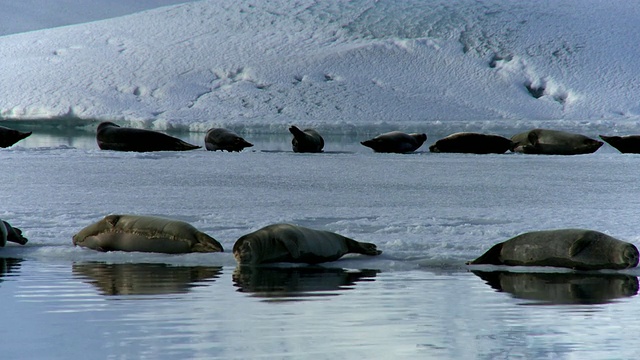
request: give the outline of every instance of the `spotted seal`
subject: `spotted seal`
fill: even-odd
[[[108,251],[149,252],[173,254],[199,252],[223,252],[222,245],[212,237],[198,230],[190,224],[182,221],[160,217],[132,215],[108,215],[101,220],[86,227],[73,236],[73,245],[80,246],[104,252]]]

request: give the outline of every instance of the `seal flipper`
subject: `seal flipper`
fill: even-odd
[[[469,265],[482,264],[497,265],[504,265],[504,263],[501,259],[501,251],[504,243],[498,243],[492,247],[482,255],[476,259],[465,264]]]
[[[596,242],[597,242],[597,239],[589,239],[582,237],[578,239],[571,245],[569,253],[570,256],[573,257],[581,253],[582,251],[591,246]]]
[[[280,240],[286,249],[293,258],[296,259],[300,258],[301,254],[299,248],[296,243],[292,240],[284,238],[282,238],[278,240]]]
[[[104,218],[104,219],[111,227],[115,227],[118,222],[120,218],[120,215],[109,215]]]
[[[527,138],[529,142],[532,146],[537,147],[539,144],[539,140],[538,135],[535,131],[531,131],[528,135]]]

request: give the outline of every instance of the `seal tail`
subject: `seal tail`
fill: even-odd
[[[378,250],[376,245],[372,243],[361,242],[348,238],[344,237],[346,241],[348,249],[350,253],[355,253],[370,256],[376,256],[382,254],[382,250]]]

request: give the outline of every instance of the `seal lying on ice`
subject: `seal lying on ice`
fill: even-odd
[[[165,253],[170,254],[200,252],[222,252],[223,248],[218,241],[185,222],[159,217],[131,215],[109,215],[101,220],[86,227],[73,236],[73,244],[99,251],[128,251]]]
[[[430,152],[441,153],[462,153],[485,154],[495,153],[500,154],[504,153],[508,150],[512,149],[513,143],[511,140],[498,135],[485,134],[468,132],[461,132],[452,134],[435,142],[435,143],[429,147]]]
[[[323,151],[324,143],[324,139],[316,130],[312,129],[307,129],[301,130],[295,126],[291,126],[289,130],[293,136],[292,143],[292,148],[294,152],[299,153],[318,153]]]
[[[28,239],[22,236],[22,231],[18,228],[13,227],[7,222],[0,219],[0,247],[4,247],[8,241],[10,242],[14,242],[19,244],[24,245],[28,242]]]
[[[219,150],[223,151],[236,152],[242,151],[245,147],[252,147],[253,145],[232,131],[222,128],[213,128],[208,130],[205,136],[205,148],[210,151],[215,151]]]
[[[165,151],[183,151],[196,149],[201,147],[190,144],[179,139],[156,131],[140,129],[124,128],[112,122],[103,122],[97,126],[97,142],[100,149],[106,150],[142,152]]]
[[[639,258],[638,249],[632,244],[617,239],[597,231],[581,229],[561,229],[557,230],[536,231],[522,234],[495,245],[477,259],[466,263],[470,265],[483,264],[517,266],[547,266],[571,268],[581,270],[624,269],[637,266]]]
[[[601,139],[608,143],[610,145],[615,148],[622,153],[640,153],[640,135],[616,136],[611,136],[599,135]]]
[[[5,148],[9,147],[21,140],[24,139],[32,134],[32,132],[23,132],[6,127],[0,126],[0,147]]]
[[[583,135],[561,131],[544,129],[535,129],[515,135],[511,138],[514,144],[513,151],[529,154],[562,155],[568,155],[589,154],[598,150],[603,144],[603,142],[588,137]]]
[[[285,262],[314,264],[336,260],[348,253],[353,253],[373,256],[381,254],[374,244],[361,242],[327,231],[316,230],[289,224],[273,224],[241,237],[236,241],[233,247],[233,254],[239,264],[253,265],[267,263]]]
[[[361,144],[372,149],[376,152],[387,153],[408,153],[417,150],[427,140],[427,135],[423,133],[413,133],[409,134],[398,131],[394,131],[385,133],[368,140],[361,142]]]

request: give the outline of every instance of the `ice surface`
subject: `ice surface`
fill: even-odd
[[[638,23],[640,9],[632,3],[584,1],[505,3],[501,1],[358,1],[344,2],[286,1],[254,2],[230,0],[193,2],[90,23],[0,37],[0,56],[3,60],[0,117],[14,119],[58,117],[115,120],[141,127],[203,131],[213,126],[226,126],[239,130],[267,132],[277,131],[288,124],[313,125],[326,132],[342,132],[373,125],[422,132],[425,127],[453,121],[502,121],[502,126],[533,120],[554,120],[555,127],[583,125],[604,127],[622,133],[638,131],[638,66],[640,48],[628,45],[640,36]]]
[[[640,201],[631,196],[636,188],[635,174],[629,171],[639,156],[603,150],[591,155],[569,156],[540,156],[509,153],[498,155],[433,154],[426,152],[404,155],[374,153],[365,148],[337,152],[338,143],[328,142],[324,154],[293,154],[285,138],[280,144],[247,139],[257,144],[252,151],[226,153],[197,150],[187,152],[127,153],[68,147],[16,147],[0,150],[4,168],[14,170],[0,172],[1,194],[4,203],[0,217],[23,230],[30,241],[26,247],[10,246],[2,249],[3,254],[20,258],[46,260],[50,259],[152,262],[221,266],[235,266],[230,250],[240,236],[272,223],[285,222],[336,232],[362,241],[373,242],[385,253],[379,257],[348,256],[327,266],[400,270],[420,268],[464,268],[464,262],[476,258],[494,244],[526,231],[575,227],[597,230],[638,245],[640,240],[634,221]],[[223,254],[195,254],[176,256],[153,254],[100,253],[71,246],[71,237],[82,228],[113,212],[167,216],[187,221],[220,241],[227,251]]]

